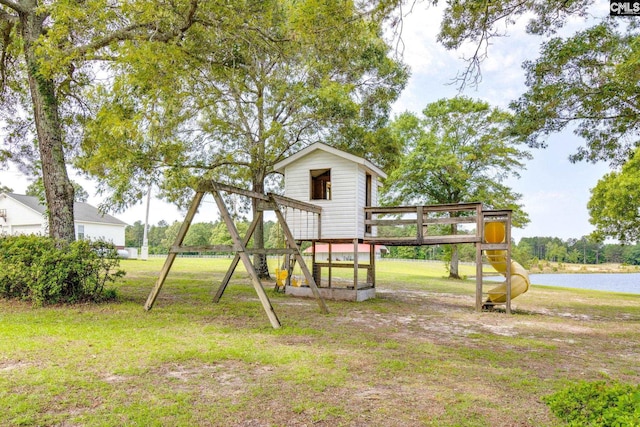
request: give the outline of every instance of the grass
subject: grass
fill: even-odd
[[[118,286],[119,301],[107,304],[34,308],[21,302],[0,300],[0,426],[115,426],[209,426],[383,425],[388,426],[552,426],[560,424],[542,400],[572,382],[602,380],[636,384],[640,379],[640,296],[536,286],[513,302],[514,314],[474,312],[474,282],[448,280],[442,264],[385,261],[378,263],[378,297],[361,303],[326,301],[331,314],[321,315],[315,300],[290,298],[265,287],[283,327],[273,330],[241,265],[219,304],[210,303],[230,259],[177,259],[153,310],[146,312],[142,308],[164,260],[122,262],[128,276]]]

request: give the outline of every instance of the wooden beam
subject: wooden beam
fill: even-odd
[[[155,285],[148,297],[145,306],[145,310],[149,311],[152,307],[160,291],[176,257],[176,253],[169,253],[165,261]],[[178,247],[181,245],[200,204],[204,194],[203,192],[197,191],[187,213],[186,217],[179,230],[173,246]]]
[[[251,261],[242,241],[235,225],[217,188],[214,186],[212,193],[222,217],[230,233],[235,246],[241,247],[237,254],[242,261],[250,277],[255,290],[270,321],[273,328],[280,328],[281,324],[267,296],[256,271]]]
[[[227,287],[234,272],[240,260],[240,257],[237,250],[231,263],[213,299],[213,303],[218,303]],[[258,221],[258,217],[253,219],[253,220],[248,229],[244,238],[243,243],[246,246],[254,233],[257,226]]]
[[[198,187],[201,191],[214,193],[221,191],[240,195],[259,200],[269,201],[269,198],[265,195],[261,193],[256,192],[225,184],[219,183],[212,180],[205,180],[200,182],[199,187]]]
[[[399,238],[385,237],[371,237],[363,239],[365,243],[392,246],[415,246],[428,245],[451,244],[474,243],[479,243],[480,239],[475,235],[460,234],[460,235],[428,236],[424,236],[423,241],[419,242],[416,238],[398,237]]]
[[[358,248],[359,250],[358,240],[354,238],[353,242],[354,248],[354,279],[353,277],[354,285],[354,289],[357,290],[358,288],[358,268],[359,256]]]
[[[268,193],[278,205],[289,207],[317,214],[322,214],[322,207],[312,204],[283,196],[274,194],[272,193]]]

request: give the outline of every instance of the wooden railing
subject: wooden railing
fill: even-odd
[[[364,238],[365,243],[380,244],[391,246],[411,246],[464,243],[478,243],[482,241],[482,226],[483,216],[482,203],[460,203],[454,204],[390,207],[365,207],[365,226],[371,227],[372,232]],[[414,236],[393,237],[385,236],[380,236],[383,227],[411,226],[415,226],[416,232]],[[475,224],[475,228],[471,233],[457,234],[458,228],[460,224]],[[442,227],[447,225],[451,226],[448,233],[442,233]]]

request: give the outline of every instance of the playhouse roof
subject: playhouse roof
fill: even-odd
[[[386,173],[381,169],[369,161],[365,159],[346,152],[329,146],[320,142],[316,142],[281,161],[274,165],[274,170],[277,172],[284,173],[284,168],[289,165],[317,150],[321,150],[334,155],[364,166],[365,168],[379,176],[383,179],[387,177]]]

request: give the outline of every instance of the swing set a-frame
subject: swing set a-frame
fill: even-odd
[[[145,310],[151,310],[177,255],[186,252],[219,252],[236,253],[214,297],[214,302],[219,302],[239,262],[242,261],[262,305],[273,327],[278,329],[281,324],[272,306],[250,257],[256,254],[293,256],[299,266],[323,313],[328,313],[328,309],[308,268],[280,207],[302,210],[319,217],[322,209],[318,206],[271,193],[264,194],[208,180],[200,183],[174,242],[170,249],[155,285],[145,303]],[[232,239],[233,245],[183,246],[183,242],[203,198],[207,193],[211,193]],[[278,249],[249,248],[248,245],[259,223],[263,221],[263,211],[273,211],[284,234],[286,247]],[[222,196],[222,192],[249,197],[258,209],[244,237],[241,237]],[[317,222],[319,229],[321,221]]]

